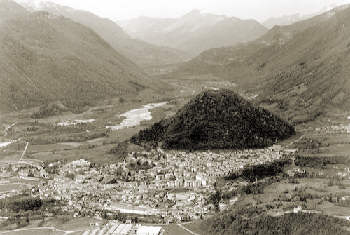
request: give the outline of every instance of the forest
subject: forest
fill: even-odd
[[[204,91],[198,95],[178,111],[176,115],[168,119],[163,120],[155,124],[149,128],[141,131],[130,140],[134,143],[141,145],[160,146],[167,149],[187,149],[191,150],[206,149],[232,149],[263,148],[274,144],[295,134],[294,127],[277,116],[262,108],[258,107],[229,90],[223,89],[216,91]]]
[[[292,214],[287,214],[277,217],[273,217],[268,215],[256,208],[251,207],[249,208],[241,208],[235,211],[226,211],[217,215],[207,220],[202,223],[204,234],[229,234],[246,235],[250,234],[263,235],[269,234],[280,235],[302,235],[306,234],[313,235],[326,235],[330,234],[337,235],[345,235],[350,234],[350,232],[344,229],[345,226],[349,226],[349,222],[336,218],[318,214],[306,214],[302,213]]]
[[[245,167],[241,172],[235,173],[232,174],[225,178],[227,180],[234,180],[241,177],[245,180],[252,182],[268,177],[275,176],[283,172],[284,166],[291,163],[287,160],[281,160],[279,161],[270,162],[263,164]]]

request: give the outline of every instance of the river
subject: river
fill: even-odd
[[[150,110],[154,109],[155,108],[161,107],[167,104],[167,102],[163,102],[159,103],[153,103],[145,105],[141,108],[135,109],[133,109],[118,116],[125,117],[125,119],[119,125],[113,126],[107,126],[106,128],[113,130],[118,130],[130,127],[134,127],[139,125],[143,121],[151,120],[152,116]]]
[[[121,117],[125,117],[125,118],[120,124],[113,126],[106,126],[106,128],[113,130],[113,131],[131,127],[139,126],[142,121],[152,120],[152,115],[150,111],[151,110],[165,105],[169,102],[161,102],[159,103],[152,103],[142,106],[141,108],[133,109],[129,111],[119,115]],[[64,122],[57,124],[60,126],[65,126],[72,125],[78,123],[89,123],[97,121],[94,119],[89,119],[87,120],[76,120],[72,122],[70,121]],[[13,141],[0,142],[0,149],[6,147],[14,142],[17,142],[12,140]]]
[[[13,142],[0,142],[0,148],[3,148],[11,144]]]

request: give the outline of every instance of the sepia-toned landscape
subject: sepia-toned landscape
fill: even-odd
[[[350,6],[343,1],[319,1],[319,9],[285,15],[269,13],[265,20],[254,15],[261,9],[244,18],[198,10],[191,10],[175,17],[164,10],[164,17],[140,15],[126,19],[95,13],[113,7],[105,0],[102,7],[91,11],[80,1],[80,7],[55,1],[13,0],[0,0],[0,234],[30,235],[46,234],[201,235],[229,234],[320,235],[350,235]],[[143,8],[158,9],[157,3],[150,1]],[[242,4],[230,1],[230,7],[244,10]],[[267,8],[275,9],[273,1],[266,0]]]

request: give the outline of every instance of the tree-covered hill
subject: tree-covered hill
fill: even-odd
[[[216,91],[207,91],[203,92],[198,95],[182,108],[178,112],[174,117],[158,122],[148,129],[140,131],[140,133],[132,138],[132,142],[139,144],[143,144],[147,143],[154,146],[160,144],[165,148],[172,149],[233,149],[256,148],[266,147],[289,137],[295,133],[294,128],[285,121],[264,109],[254,106],[253,104],[231,91],[225,89]]]

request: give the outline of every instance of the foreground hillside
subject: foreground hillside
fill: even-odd
[[[257,148],[268,146],[278,141],[289,137],[295,133],[294,128],[284,121],[267,111],[263,109],[256,107],[231,91],[227,90],[221,90],[217,91],[207,91],[198,95],[182,108],[177,113],[174,117],[167,119],[155,124],[150,128],[142,131],[131,139],[136,144],[149,143],[156,145],[162,141],[162,147],[172,149],[211,149],[230,148],[234,149]]]
[[[196,55],[207,49],[234,45],[238,43],[254,40],[264,34],[267,30],[264,26],[254,20],[243,20],[236,18],[230,18],[222,15],[204,14],[197,10],[195,10],[179,18],[169,19],[162,19],[142,17],[123,22],[121,22],[123,28],[135,37],[154,44],[179,49],[191,53],[192,55]]]
[[[175,76],[213,74],[223,79],[232,81],[258,95],[257,101],[288,119],[298,123],[312,120],[319,115],[335,108],[347,109],[350,90],[348,78],[350,60],[349,56],[350,30],[350,8],[344,6],[307,20],[299,22],[289,26],[275,27],[258,40],[235,47],[215,49],[204,52],[200,56],[185,64],[175,73]]]
[[[202,222],[199,226],[201,234],[223,234],[227,235],[231,234],[244,235],[248,234],[267,235],[271,234],[278,235],[301,235],[305,234],[316,235],[326,235],[330,234],[337,235],[349,235],[350,232],[346,230],[347,223],[340,219],[329,217],[324,215],[310,214],[288,214],[278,217],[274,217],[266,215],[256,215],[253,211],[240,212],[243,214],[236,214],[233,212],[228,211]]]
[[[125,33],[121,27],[111,20],[97,16],[92,13],[80,10],[76,10],[69,7],[62,6],[51,2],[42,2],[38,4],[34,4],[33,2],[22,0],[21,3],[31,11],[40,11],[38,10],[46,11],[55,15],[61,15],[92,29],[95,32],[104,40],[108,43],[117,51],[140,66],[145,67],[154,66],[177,63],[184,61],[187,57],[185,52],[165,47],[159,47],[143,41],[131,38],[127,33]]]
[[[157,87],[135,64],[118,53],[90,29],[61,16],[56,16],[43,12],[30,13],[14,2],[2,0],[0,4],[0,9],[10,9],[5,16],[0,15],[0,32],[0,58],[1,62],[0,69],[0,110],[15,110],[39,105],[53,101],[61,100],[66,105],[71,106],[84,104],[108,97],[121,96],[126,97],[133,96],[147,87]]]

